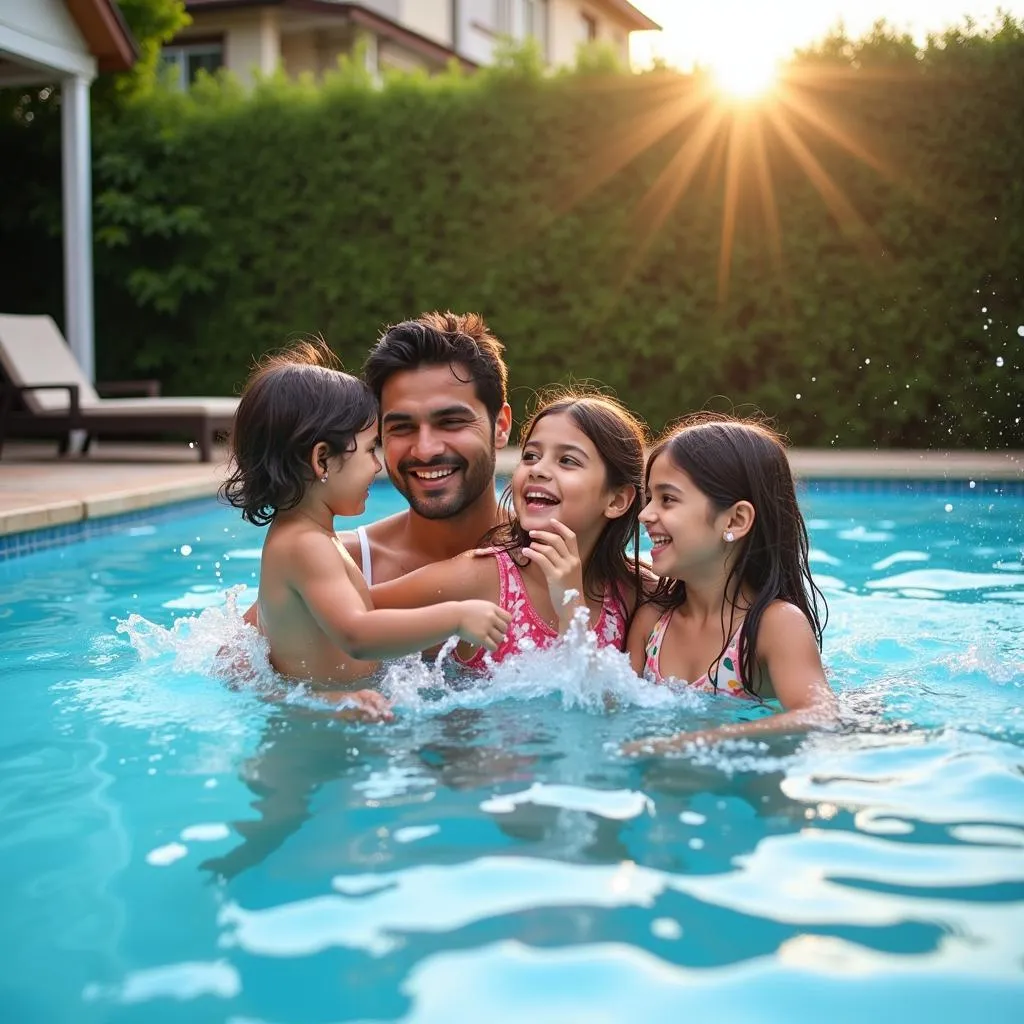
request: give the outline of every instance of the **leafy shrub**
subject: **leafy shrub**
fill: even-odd
[[[1011,383],[1022,364],[1024,308],[1024,25],[1006,17],[992,29],[959,28],[918,47],[882,26],[860,42],[836,35],[795,59],[775,100],[763,108],[728,107],[697,77],[657,69],[642,75],[614,74],[587,57],[577,72],[545,76],[527,52],[471,75],[395,76],[376,87],[353,60],[321,83],[267,79],[247,94],[232,80],[203,78],[187,96],[156,88],[125,96],[112,114],[96,115],[94,143],[98,365],[101,376],[158,376],[170,393],[233,392],[254,356],[299,334],[321,331],[353,370],[383,326],[434,307],[482,311],[508,348],[517,412],[535,388],[571,376],[601,379],[657,428],[693,407],[758,405],[800,444],[1004,447],[1021,443],[1019,390]],[[26,200],[4,210],[2,227],[23,254],[18,271],[0,282],[0,309],[60,313],[58,143],[46,124],[25,127],[12,119],[0,127],[5,194]]]

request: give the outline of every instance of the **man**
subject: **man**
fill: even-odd
[[[506,400],[507,369],[502,357],[503,348],[478,314],[433,313],[390,327],[372,349],[364,365],[364,377],[376,395],[380,409],[380,430],[384,459],[391,482],[409,503],[409,509],[342,536],[343,541],[370,584],[387,582],[432,562],[447,559],[473,547],[499,520],[494,478],[497,449],[507,446],[511,427],[511,411]]]

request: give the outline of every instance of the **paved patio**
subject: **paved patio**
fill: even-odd
[[[130,511],[214,494],[225,475],[226,450],[213,463],[198,463],[196,451],[183,444],[99,443],[88,456],[57,457],[55,444],[9,442],[0,461],[0,536]],[[1024,451],[995,452],[847,451],[797,449],[790,453],[795,474],[804,478],[1024,480]],[[518,460],[518,451],[510,448],[499,454],[498,472],[508,473]]]

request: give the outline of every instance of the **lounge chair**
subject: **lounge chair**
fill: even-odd
[[[87,380],[51,316],[0,315],[0,366],[7,381],[0,380],[0,454],[6,435],[58,438],[62,455],[67,452],[71,430],[85,431],[85,449],[94,436],[170,433],[183,435],[197,442],[201,461],[212,460],[215,433],[229,431],[239,399],[222,397],[160,397],[157,381],[136,381],[94,386]],[[145,397],[101,398],[98,390],[122,395],[141,392]]]

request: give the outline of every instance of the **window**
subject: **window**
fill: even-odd
[[[522,0],[522,17],[524,36],[534,38],[539,45],[542,56],[547,60],[547,0]]]
[[[513,35],[512,14],[512,4],[511,0],[495,0],[495,6],[494,19],[495,31],[499,34],[509,36]]]
[[[582,42],[594,42],[598,37],[598,24],[596,18],[589,14],[582,12],[580,14],[580,36]]]
[[[494,0],[494,32],[517,39],[521,39],[530,36],[543,40],[546,36],[548,0]]]
[[[213,74],[224,65],[223,43],[219,41],[202,42],[186,43],[164,47],[161,54],[161,60],[164,67],[171,67],[176,70],[178,86],[184,91],[195,79],[201,69]]]

